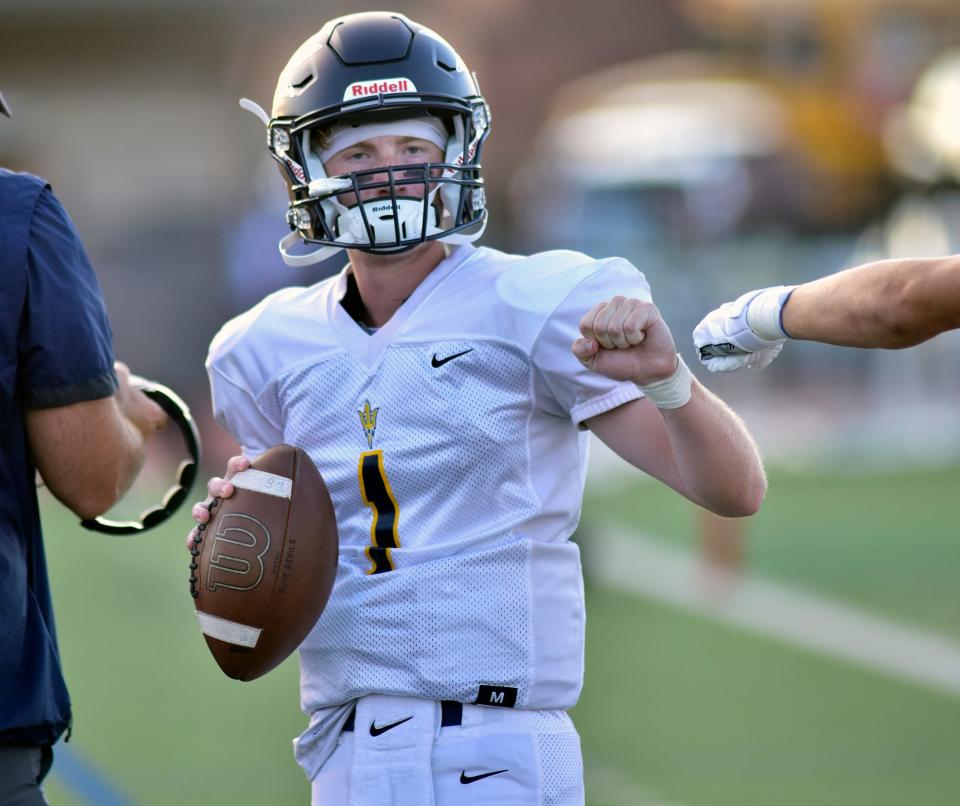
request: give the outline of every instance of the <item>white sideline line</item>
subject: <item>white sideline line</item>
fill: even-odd
[[[721,596],[709,596],[700,564],[690,554],[639,534],[631,534],[605,521],[591,532],[590,540],[603,543],[591,554],[593,573],[602,584],[630,593],[645,595],[695,613],[779,639],[956,696],[960,696],[960,642],[948,636],[914,626],[897,623],[818,594],[809,593],[800,588],[750,575],[728,586]]]

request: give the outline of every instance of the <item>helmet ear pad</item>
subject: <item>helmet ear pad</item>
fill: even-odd
[[[470,156],[469,151],[479,152],[480,140],[485,139],[485,133],[468,144],[464,117],[456,116],[450,121],[454,131],[448,143],[445,158],[446,163],[450,165],[460,165],[469,164],[476,155]],[[450,226],[454,226],[458,218],[463,193],[468,193],[472,196],[463,202],[474,208],[472,195],[476,192],[454,183],[443,183],[439,189],[443,207],[443,221]],[[486,217],[484,214],[472,228],[465,229],[459,237],[469,236],[469,240],[474,240],[482,234],[486,224]]]

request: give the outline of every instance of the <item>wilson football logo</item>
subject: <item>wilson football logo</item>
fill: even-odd
[[[262,522],[248,515],[236,513],[222,515],[211,549],[207,571],[206,587],[212,591],[222,588],[243,591],[255,588],[262,580],[264,572],[263,557],[270,547],[270,532]]]

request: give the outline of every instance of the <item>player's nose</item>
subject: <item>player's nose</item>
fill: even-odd
[[[363,182],[369,188],[368,195],[374,197],[390,197],[392,187],[398,191],[405,187],[404,179],[406,172],[397,168],[395,163],[385,156],[378,160],[378,164],[367,174]]]

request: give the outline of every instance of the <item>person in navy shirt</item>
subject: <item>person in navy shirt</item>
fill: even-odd
[[[40,525],[36,487],[37,470],[52,493],[81,518],[92,518],[108,510],[129,486],[142,464],[147,439],[167,422],[164,412],[141,392],[130,387],[128,368],[114,363],[109,322],[97,281],[73,224],[45,180],[0,168],[0,379],[0,806],[45,804],[40,784],[52,761],[51,746],[71,724],[70,703],[60,663]],[[8,113],[0,95],[0,112]]]

